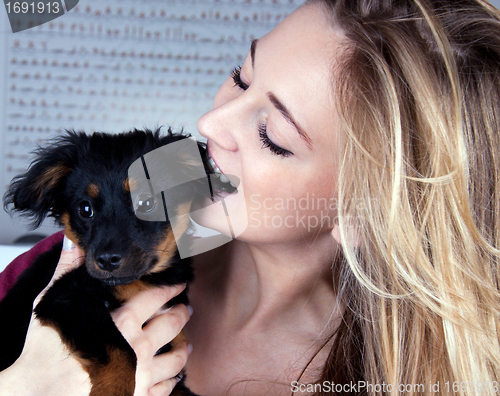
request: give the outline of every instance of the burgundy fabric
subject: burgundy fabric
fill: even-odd
[[[37,256],[49,250],[58,243],[62,242],[64,234],[62,230],[46,238],[39,242],[32,248],[28,251],[22,254],[12,261],[0,274],[0,301],[4,297],[13,285],[20,274],[33,263]]]

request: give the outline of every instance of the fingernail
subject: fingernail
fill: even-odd
[[[186,307],[189,313],[190,318],[191,317],[193,313],[193,309],[191,305],[187,305]]]
[[[189,356],[192,352],[193,348],[192,344],[188,344],[188,350]]]
[[[64,235],[63,244],[63,248],[61,248],[65,251],[69,251],[73,250],[76,246],[74,242],[65,236]]]
[[[181,381],[183,379],[184,375],[182,372],[180,373],[175,377],[177,382],[177,383]]]

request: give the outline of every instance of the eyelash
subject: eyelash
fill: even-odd
[[[265,124],[262,124],[258,126],[259,137],[262,143],[262,148],[268,148],[273,154],[278,155],[284,158],[293,155],[293,153],[277,145],[270,140],[267,134],[267,128]],[[241,80],[241,66],[238,66],[233,69],[231,76],[234,82],[234,86],[238,86],[241,90],[247,90],[250,86]]]
[[[278,146],[270,140],[267,134],[267,129],[265,124],[261,124],[258,129],[259,133],[259,136],[262,143],[262,148],[269,148],[269,149],[272,153],[280,156],[284,158],[291,156],[293,153],[279,146]]]
[[[237,86],[243,90],[247,90],[249,87],[249,85],[245,83],[241,80],[241,65],[236,67],[235,67],[232,72],[231,76],[233,80],[234,84],[234,86]]]

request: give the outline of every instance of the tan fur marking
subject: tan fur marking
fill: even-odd
[[[59,334],[63,342],[72,353],[74,358],[78,361],[89,375],[92,386],[89,396],[95,396],[112,395],[116,394],[133,396],[135,385],[135,370],[136,372],[135,361],[132,365],[131,357],[126,352],[108,345],[107,349],[109,361],[105,366],[94,360],[90,360],[82,356],[81,351],[75,351],[74,345],[62,336],[58,328],[52,321],[41,319],[42,325],[55,329]]]
[[[136,367],[129,361],[128,356],[125,352],[119,349],[108,346],[107,351],[108,351],[109,363],[104,366],[90,362],[84,359],[79,359],[81,364],[89,374],[92,386],[89,396],[118,395],[133,395],[135,387],[135,375]]]
[[[177,248],[177,245],[174,234],[170,226],[169,227],[162,241],[157,245],[156,249],[158,252],[158,262],[150,272],[153,273],[161,272],[169,266],[171,258],[172,258]],[[189,223],[189,218],[188,214],[191,206],[191,202],[187,202],[187,203],[180,205],[177,211],[178,218],[180,218],[179,222],[176,226],[176,230],[181,231],[181,233],[185,232]]]
[[[188,167],[194,168],[196,169],[200,164],[197,160],[186,157],[184,158],[181,157],[179,163]]]
[[[181,347],[186,344],[188,343],[187,338],[182,330],[175,338],[171,341],[172,349],[177,349],[175,348]]]
[[[160,272],[167,268],[170,264],[170,260],[176,251],[177,247],[174,234],[170,226],[161,242],[157,245],[155,250],[157,251],[158,260],[157,264],[153,267],[149,273],[155,273]]]
[[[182,331],[171,341],[170,345],[171,343],[172,350],[179,348],[184,348],[188,341],[183,331]],[[183,391],[184,390],[177,390],[175,388],[171,394],[171,396],[183,396],[188,394]],[[185,375],[185,371],[184,369],[180,372]]]
[[[178,163],[183,165],[187,167],[190,167],[194,169],[198,168],[200,165],[198,158],[193,158],[193,157],[192,153],[186,153],[185,151],[181,150],[176,153],[177,155],[176,160],[177,158]]]
[[[186,202],[186,203],[179,205],[177,212],[177,216],[181,218],[181,219],[180,223],[175,227],[183,231],[184,232],[186,231],[189,223],[189,210],[190,212],[192,202]]]
[[[133,191],[137,189],[138,183],[136,179],[130,178],[126,178],[123,183],[123,187],[125,191],[131,193],[129,192]]]
[[[140,292],[144,290],[152,288],[153,286],[147,284],[139,280],[138,280],[130,284],[124,285],[117,285],[114,290],[114,294],[116,298],[122,301],[127,301]]]
[[[53,188],[58,183],[59,179],[63,177],[71,171],[71,169],[62,163],[49,169],[44,173],[40,177],[35,183],[33,187],[33,190],[38,200],[41,199],[45,191]]]
[[[88,195],[92,198],[96,199],[99,193],[99,187],[94,183],[90,183],[92,184],[88,185],[86,190]]]
[[[70,225],[69,217],[69,213],[64,213],[61,218],[61,221],[64,225],[64,233],[66,237],[75,243],[76,247],[83,251],[83,250],[80,246],[79,240],[78,239],[76,235],[73,231]]]

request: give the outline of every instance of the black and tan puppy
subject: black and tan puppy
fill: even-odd
[[[158,132],[136,131],[122,134],[92,134],[68,132],[46,148],[39,149],[27,173],[14,179],[4,198],[4,206],[31,217],[35,228],[49,215],[64,227],[65,234],[85,252],[85,264],[62,277],[50,288],[36,308],[35,313],[43,324],[57,329],[62,339],[81,361],[92,382],[91,396],[132,396],[135,388],[136,355],[111,320],[109,312],[117,308],[140,289],[162,285],[173,285],[189,282],[193,277],[189,259],[181,259],[167,214],[166,203],[172,208],[171,198],[175,201],[175,211],[189,211],[190,199],[204,191],[197,191],[199,182],[185,183],[176,188],[175,199],[163,193],[155,197],[145,193],[134,203],[130,192],[133,181],[128,178],[129,165],[149,152],[165,145],[185,139],[186,135],[168,132],[164,137]],[[21,353],[29,322],[34,299],[48,283],[56,267],[61,249],[60,245],[43,255],[24,273],[0,304],[0,371],[10,366]],[[139,219],[136,213],[155,211],[163,211],[165,221],[146,221]],[[180,381],[174,391],[173,395],[193,395]],[[205,146],[198,142],[206,173],[210,173]],[[189,174],[190,159],[180,157],[179,161]],[[175,303],[187,303],[184,292]],[[166,168],[165,178],[170,174]]]

